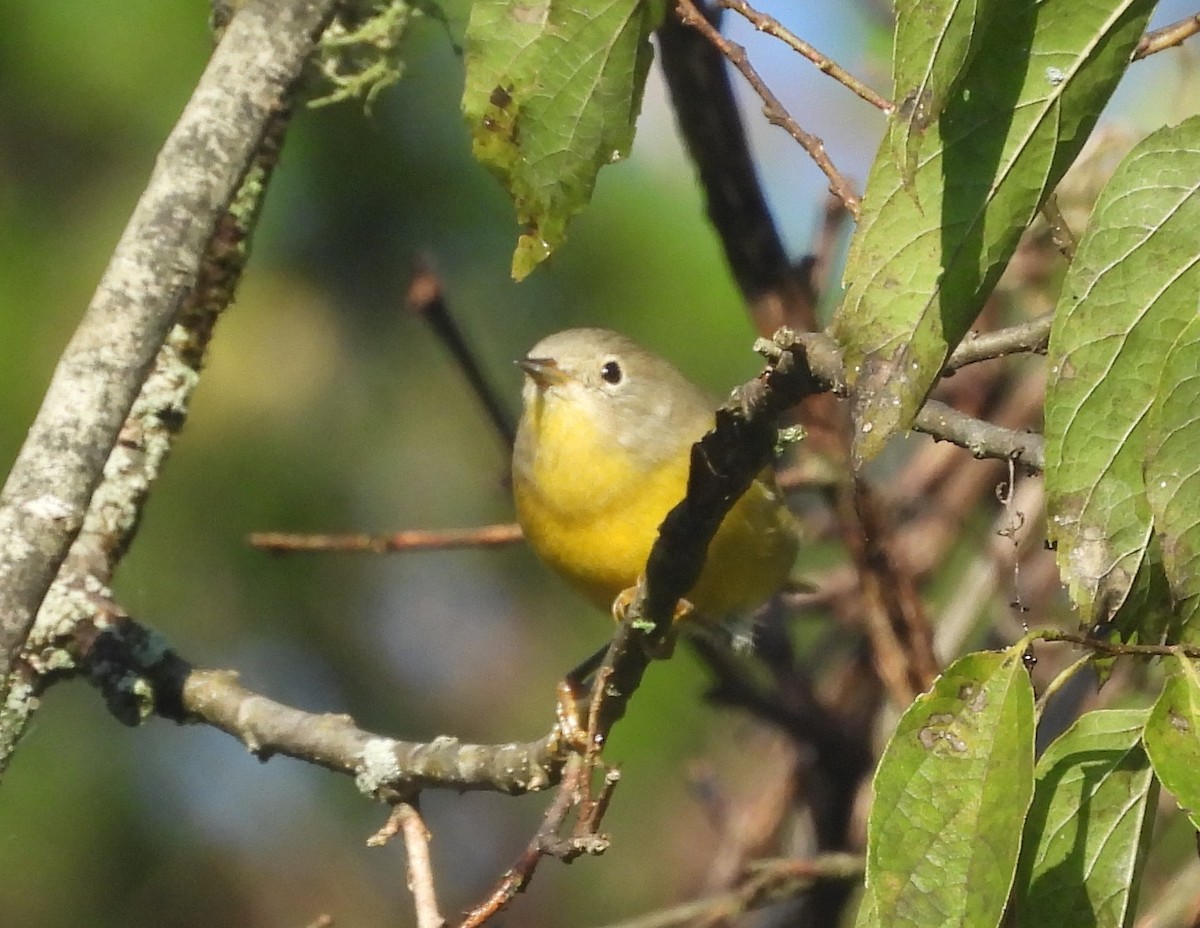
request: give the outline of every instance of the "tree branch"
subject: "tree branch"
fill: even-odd
[[[39,412],[0,495],[0,670],[8,675],[50,585],[82,525],[105,464],[155,358],[200,273],[202,258],[274,116],[285,107],[285,98],[335,6],[334,0],[249,0],[232,19],[192,97],[160,153],[149,182],[121,238],[80,325],[61,358]]]
[[[97,604],[96,623],[80,624],[73,643],[74,660],[104,695],[111,712],[125,724],[137,724],[153,713],[180,723],[205,723],[237,738],[260,760],[282,754],[354,777],[362,793],[386,801],[407,800],[422,788],[443,788],[461,791],[493,791],[515,794],[544,790],[558,782],[567,751],[560,745],[557,728],[536,742],[493,745],[465,744],[446,736],[427,743],[402,741],[363,730],[347,715],[310,713],[282,704],[241,686],[234,672],[197,669],[171,650],[162,637],[104,604]]]
[[[757,10],[744,0],[718,0],[721,6],[734,11],[746,19],[758,30],[778,39],[811,62],[823,73],[833,78],[870,105],[888,114],[895,108],[893,104],[811,45],[794,34],[773,17]]]
[[[676,0],[676,13],[683,23],[698,30],[740,71],[763,101],[764,114],[769,122],[782,128],[799,143],[829,180],[831,192],[838,197],[853,216],[859,217],[860,198],[851,184],[832,163],[820,138],[802,129],[761,78],[750,62],[743,47],[726,39],[699,11],[692,0]]]
[[[500,523],[464,529],[405,530],[386,535],[349,534],[345,535],[268,532],[250,534],[248,541],[251,546],[275,553],[331,551],[344,551],[378,553],[401,551],[442,550],[463,548],[500,547],[519,543],[524,539],[520,526],[514,523]]]
[[[978,362],[1019,353],[1031,353],[1042,354],[1046,353],[1054,313],[1047,314],[1013,326],[976,335],[969,335],[961,341],[952,353],[945,366],[945,371],[950,372]]]
[[[938,440],[950,441],[972,452],[976,457],[1012,460],[1030,472],[1040,472],[1044,467],[1044,439],[1037,433],[1009,429],[969,416],[935,400],[928,400],[914,419],[914,428]],[[835,342],[827,336],[819,333],[792,333],[780,332],[774,343],[777,350],[788,350],[790,346],[804,345],[814,375],[830,390],[845,397],[849,393],[840,352]],[[990,350],[997,350],[1009,339],[996,337],[990,344]],[[978,355],[972,360],[981,360],[983,355]],[[1022,339],[1029,333],[1021,331]]]
[[[1145,34],[1133,52],[1132,59],[1137,60],[1181,44],[1188,38],[1200,31],[1200,13],[1196,13],[1179,21]]]

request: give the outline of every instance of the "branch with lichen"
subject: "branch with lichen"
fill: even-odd
[[[403,75],[403,62],[400,54],[403,41],[413,20],[423,11],[405,0],[379,0],[373,3],[343,3],[322,36],[314,61],[328,88],[324,94],[311,98],[309,106],[316,108],[361,98],[368,113],[382,92],[399,81]]]
[[[33,712],[42,675],[70,665],[58,642],[94,612],[94,598],[108,599],[108,583],[132,539],[150,489],[183,422],[215,321],[231,299],[247,257],[248,244],[286,126],[291,91],[333,5],[329,2],[287,3],[276,1],[245,3],[228,23],[206,72],[161,152],[153,174],[77,332],[63,356],[47,396],[6,485],[0,513],[9,548],[0,554],[0,574],[6,578],[0,627],[0,773],[5,767]],[[49,524],[38,513],[48,505],[29,506],[35,500],[52,501]]]
[[[486,790],[515,794],[543,790],[558,782],[566,755],[556,728],[538,741],[475,746],[447,736],[428,742],[409,742],[364,731],[347,715],[304,712],[241,686],[235,672],[195,668],[177,654],[161,636],[122,614],[111,604],[94,602],[94,619],[77,627],[69,648],[75,664],[102,693],[110,710],[122,723],[135,725],[154,715],[181,723],[205,723],[236,738],[261,760],[280,754],[353,776],[362,793],[390,802],[411,798],[420,788],[437,787],[459,791]]]

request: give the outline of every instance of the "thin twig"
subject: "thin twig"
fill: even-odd
[[[458,928],[479,928],[502,910],[529,884],[541,860],[548,854],[547,848],[555,839],[578,800],[581,778],[586,775],[586,766],[581,756],[573,755],[568,761],[558,790],[553,801],[545,813],[537,831],[516,862],[501,878],[485,899],[466,913]]]
[[[287,553],[329,551],[383,553],[388,552],[444,550],[464,548],[498,547],[516,544],[524,540],[520,526],[514,523],[501,523],[471,528],[434,530],[405,530],[386,535],[349,534],[343,535],[283,533],[253,533],[247,539],[251,546],[274,553]]]
[[[1078,244],[1077,240],[1058,204],[1057,196],[1052,192],[1041,205],[1041,212],[1048,225],[1053,243],[1069,264],[1074,258]]]
[[[1040,472],[1044,466],[1044,439],[1036,433],[1005,428],[967,415],[937,401],[929,400],[916,415],[913,427],[939,440],[950,441],[972,452],[976,457],[1013,460],[1029,472]],[[776,351],[790,346],[804,346],[812,373],[834,392],[844,396],[849,392],[840,351],[831,338],[819,333],[793,333],[780,331],[774,341]]]
[[[786,859],[757,861],[747,868],[747,872],[735,887],[729,891],[698,899],[667,909],[611,924],[606,928],[671,928],[682,925],[713,925],[731,921],[739,916],[771,904],[798,897],[808,891],[816,884],[829,881],[846,882],[861,879],[865,863],[860,856],[841,853],[827,853],[806,860]]]
[[[506,446],[511,448],[515,439],[515,426],[509,413],[484,375],[475,355],[449,309],[441,282],[428,259],[421,259],[416,263],[406,299],[407,309],[427,322],[438,338],[448,350]]]
[[[1196,13],[1179,21],[1145,34],[1139,42],[1132,55],[1132,60],[1138,60],[1182,43],[1200,30],[1200,13]]]
[[[1031,353],[1042,354],[1046,353],[1054,313],[1048,313],[1023,323],[981,334],[970,334],[959,343],[946,363],[944,371],[951,372],[978,362],[1019,353]]]
[[[829,179],[831,191],[836,195],[855,218],[859,215],[860,199],[853,186],[832,163],[820,138],[802,129],[761,78],[750,62],[743,47],[725,38],[697,9],[692,0],[677,0],[676,13],[682,22],[700,31],[743,75],[764,102],[764,114],[769,122],[782,128],[797,141]]]
[[[915,417],[914,428],[939,440],[949,441],[966,449],[978,458],[991,458],[1014,461],[1029,472],[1042,472],[1045,463],[1044,438],[1035,432],[1008,429],[964,414],[936,400],[928,400]]]
[[[1155,656],[1162,657],[1182,655],[1194,659],[1200,659],[1200,646],[1182,644],[1176,645],[1168,645],[1130,644],[1114,642],[1077,633],[1066,632],[1054,629],[1032,631],[1028,637],[1049,642],[1065,642],[1080,645],[1102,654],[1113,656]]]
[[[806,329],[815,329],[815,297],[809,285],[809,275],[793,268],[766,201],[751,153],[723,54],[698,32],[669,15],[658,29],[659,61],[668,87],[679,128],[704,190],[708,217],[720,239],[726,259],[760,334],[768,334],[784,324]],[[716,18],[720,11],[707,7],[702,13]]]
[[[886,113],[892,113],[893,104],[808,43],[797,36],[772,17],[755,9],[745,0],[718,0],[720,5],[741,15],[754,25],[756,29],[780,40],[814,64],[820,71],[836,80],[869,104]]]
[[[392,814],[397,820],[404,839],[407,857],[407,884],[413,895],[416,920],[418,928],[442,928],[446,919],[441,915],[437,901],[429,849],[430,835],[422,817],[414,804],[400,801],[395,807]]]

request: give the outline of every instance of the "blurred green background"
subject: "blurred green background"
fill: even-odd
[[[501,187],[473,163],[457,105],[462,71],[445,26],[424,20],[410,35],[407,76],[366,115],[354,104],[301,113],[293,123],[236,305],[221,322],[191,415],[117,581],[121,602],[199,665],[237,669],[248,686],[313,711],[349,711],[364,727],[411,740],[445,734],[487,742],[533,739],[548,730],[555,681],[608,636],[607,618],[569,593],[523,549],[395,555],[263,556],[244,543],[252,530],[368,531],[477,525],[512,519],[505,449],[432,334],[401,308],[412,259],[423,251],[435,257],[453,310],[489,375],[515,411],[520,378],[510,363],[545,333],[576,324],[604,324],[632,333],[718,392],[756,371],[751,328],[729,279],[655,73],[631,160],[602,172],[594,205],[574,222],[566,249],[520,286],[507,275],[517,227]],[[386,818],[345,779],[283,758],[261,765],[227,735],[153,720],[138,731],[119,727],[85,683],[53,687],[0,789],[0,916],[3,926],[303,926],[325,912],[347,927],[411,922],[400,846],[369,850],[363,842]],[[11,463],[61,349],[75,326],[169,130],[202,71],[210,45],[206,2],[0,2],[0,461]],[[710,763],[727,790],[754,788],[738,771],[769,750],[765,733],[703,704],[704,675],[687,656],[655,667],[609,750],[627,776],[608,821],[614,850],[569,868],[548,860],[509,922],[593,925],[686,897],[700,886],[715,833],[692,781]],[[548,799],[428,794],[423,798],[445,912],[475,904],[530,838]],[[739,35],[800,121],[822,136],[842,169],[865,177],[882,118],[778,46],[737,26]],[[886,90],[886,23],[875,3],[796,15],[791,4],[762,4],[851,69]],[[805,249],[826,185],[783,134],[764,125],[748,98],[752,135],[781,226],[797,253]],[[450,35],[461,39],[466,4],[448,7]]]

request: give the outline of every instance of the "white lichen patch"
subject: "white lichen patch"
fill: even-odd
[[[395,753],[395,741],[387,738],[373,738],[366,743],[362,751],[355,781],[360,791],[369,796],[374,796],[384,786],[395,783],[402,775]]]
[[[60,521],[69,519],[75,514],[75,509],[66,501],[52,494],[45,494],[25,503],[22,509],[28,514],[36,518],[48,521]]]

